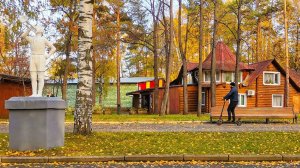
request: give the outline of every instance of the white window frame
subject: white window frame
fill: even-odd
[[[247,107],[247,97],[246,93],[239,93],[238,96],[238,107]],[[242,94],[244,97],[244,105],[239,104],[241,103],[241,98]]]
[[[272,107],[280,107],[278,108],[283,107],[284,101],[283,94],[272,94]],[[281,98],[282,101],[281,102],[282,106],[275,106],[274,103],[274,96],[281,96],[282,100]]]
[[[215,76],[216,82],[220,82],[221,75],[220,71],[216,71],[216,75]],[[208,81],[204,79],[206,79],[206,74],[204,73],[209,72],[209,76],[210,75],[210,71],[203,71],[203,82],[211,82],[211,80]],[[217,73],[219,73],[219,77],[217,80]]]
[[[264,71],[263,74],[263,85],[271,85],[276,86],[280,85],[280,75],[281,77],[280,72],[272,71]],[[273,80],[275,81],[275,75],[278,74],[278,83],[271,84],[265,83],[265,74],[268,73],[274,74]]]

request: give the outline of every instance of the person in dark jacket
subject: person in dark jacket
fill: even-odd
[[[231,88],[230,92],[222,99],[226,100],[230,100],[230,103],[227,109],[228,115],[228,121],[231,121],[231,115],[232,117],[232,122],[235,122],[235,107],[237,106],[238,102],[238,92],[234,82],[231,82],[230,84]]]

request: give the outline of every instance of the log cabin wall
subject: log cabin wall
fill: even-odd
[[[169,113],[172,114],[183,114],[183,100],[183,87],[179,85],[177,86],[172,86],[170,87],[169,96]],[[196,85],[189,85],[188,88],[188,112],[191,113],[197,113],[198,93],[198,86]],[[202,112],[208,112],[208,90],[205,88],[203,88],[203,92],[205,92],[205,98],[204,96],[205,102],[205,106],[202,106]],[[162,102],[164,91],[164,89],[159,89],[159,111]],[[154,100],[153,102],[152,107],[154,107]]]
[[[31,87],[27,84],[25,87],[25,91],[23,86],[21,83],[13,82],[5,80],[4,81],[0,81],[0,88],[1,92],[0,97],[0,118],[8,118],[9,115],[8,110],[5,109],[5,100],[7,100],[12,97],[21,96],[27,96],[31,95]]]
[[[183,91],[183,87],[170,87],[169,98],[170,102],[169,100],[169,113],[172,114],[180,114],[181,112],[181,96]]]
[[[189,85],[188,88],[188,112],[191,113],[197,113],[198,103],[198,86],[196,85]],[[183,114],[184,108],[183,89],[183,87],[179,87],[179,91],[178,89],[179,95],[179,113],[182,114]],[[207,89],[205,88],[203,88],[202,92],[205,92],[205,97],[202,98],[205,99],[205,104],[206,105],[202,106],[202,112],[208,112],[207,110],[208,104],[207,102],[208,98]]]
[[[258,78],[249,86],[245,87],[239,86],[239,93],[242,93],[247,95],[247,91],[250,90],[255,90],[255,95],[253,96],[247,96],[247,106],[245,107],[256,107],[256,97],[258,98],[257,103],[257,107],[272,107],[272,94],[282,94],[284,97],[285,77],[286,76],[281,73],[280,74],[280,85],[264,85],[263,82],[263,73],[258,76]],[[223,102],[222,98],[230,91],[230,85],[228,84],[227,83],[225,88],[220,83],[216,88],[216,106],[222,106]],[[289,85],[289,92],[290,90],[289,99],[289,106],[293,106],[293,96],[295,96],[300,95],[298,91],[290,84]],[[274,64],[270,64],[264,71],[269,71],[280,72],[279,69],[274,66]],[[257,91],[256,88],[256,80],[258,84],[257,87]]]
[[[281,72],[280,74],[280,85],[264,85],[263,82],[263,74],[260,74],[257,81],[258,81],[258,89],[257,93],[258,99],[258,107],[272,107],[272,94],[280,94],[284,96],[285,92],[285,83],[286,77]],[[289,87],[289,92],[290,90],[289,99],[289,106],[291,106],[293,102],[293,96],[297,95],[299,94],[294,87],[293,87],[290,82]],[[280,72],[279,69],[274,66],[274,64],[270,64],[264,71],[271,71]],[[254,85],[255,85],[255,83],[251,84]]]

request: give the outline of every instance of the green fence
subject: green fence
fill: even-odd
[[[132,97],[126,95],[127,92],[131,92],[137,90],[137,85],[135,84],[121,84],[121,106],[124,107],[131,107],[132,103]],[[116,107],[117,97],[117,86],[115,85],[110,85],[108,89],[108,93],[106,97],[103,97],[103,107]],[[69,107],[73,107],[75,106],[76,94],[76,87],[78,87],[74,84],[69,84],[71,85],[68,85],[67,95],[68,99],[68,105]],[[46,85],[44,90],[48,90],[46,89],[52,90],[54,86],[55,85],[49,84],[47,85]],[[58,97],[61,97],[61,89],[59,86],[58,91]],[[97,103],[98,101],[98,97],[97,95],[96,102]]]

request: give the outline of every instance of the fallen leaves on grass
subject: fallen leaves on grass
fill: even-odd
[[[114,132],[98,132],[88,136],[76,135],[68,132],[65,136],[65,143],[64,147],[59,147],[46,150],[42,149],[34,151],[26,151],[22,152],[12,151],[8,149],[8,139],[7,134],[0,134],[0,155],[5,156],[104,156],[111,155],[115,156],[120,155],[147,155],[170,154],[176,155],[185,154],[194,154],[198,155],[205,154],[300,154],[300,132],[244,132],[234,133],[206,132]]]

